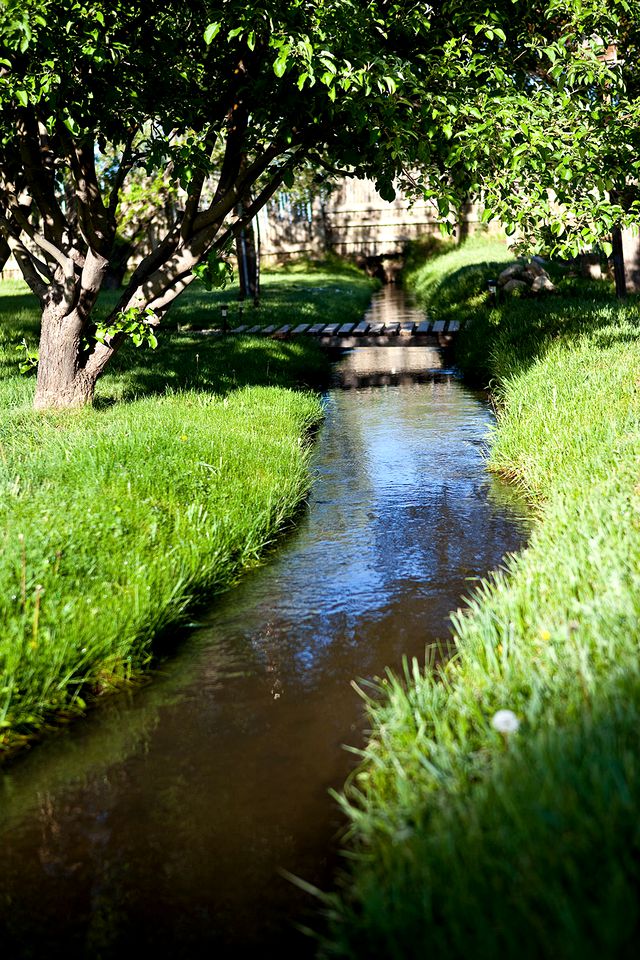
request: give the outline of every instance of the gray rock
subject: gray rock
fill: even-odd
[[[547,293],[554,292],[556,288],[553,283],[547,275],[542,275],[537,277],[536,277],[531,286],[531,291],[536,294],[541,293]]]
[[[548,276],[546,270],[538,263],[533,258],[524,271],[524,276],[532,281],[537,277],[542,276]]]
[[[521,263],[514,263],[505,268],[499,275],[498,282],[501,286],[505,286],[509,282],[514,279],[520,278],[524,273],[525,269],[525,265]]]
[[[529,290],[529,286],[526,281],[515,278],[507,280],[503,288],[505,293],[511,295],[520,296]]]

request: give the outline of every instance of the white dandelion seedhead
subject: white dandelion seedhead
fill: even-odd
[[[514,733],[518,731],[520,723],[515,713],[508,709],[501,709],[494,714],[491,723],[495,730],[504,735]]]

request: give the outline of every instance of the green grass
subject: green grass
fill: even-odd
[[[481,234],[471,238],[463,244],[444,249],[445,253],[431,257],[417,267],[412,262],[405,276],[405,283],[420,301],[428,305],[430,317],[436,320],[460,320],[463,324],[476,309],[485,305],[488,297],[487,280],[498,275],[505,266],[515,259],[501,238],[489,238]]]
[[[469,606],[452,618],[458,653],[439,670],[408,664],[405,678],[386,677],[370,703],[372,734],[364,758],[342,800],[351,817],[350,864],[342,876],[338,895],[327,901],[331,931],[322,951],[328,956],[403,958],[620,958],[634,955],[640,931],[640,753],[637,746],[640,712],[640,312],[636,301],[620,307],[607,298],[607,291],[565,279],[559,295],[543,301],[511,301],[494,310],[467,302],[471,324],[460,346],[467,370],[491,378],[500,406],[489,466],[523,486],[538,517],[528,548],[480,586]],[[521,723],[519,732],[503,737],[490,722],[499,709],[513,710]],[[446,292],[448,266],[443,256],[438,284]]]
[[[168,330],[156,351],[125,348],[98,386],[95,408],[71,413],[37,414],[31,408],[35,378],[18,375],[15,348],[23,336],[35,343],[39,321],[34,302],[20,284],[6,284],[0,292],[0,532],[3,548],[0,557],[0,753],[10,751],[54,718],[81,710],[86,701],[151,664],[160,633],[165,651],[172,635],[166,628],[181,621],[192,604],[224,588],[258,560],[301,503],[309,487],[308,460],[310,431],[322,418],[321,404],[315,392],[291,388],[321,383],[328,372],[328,358],[312,340],[286,342],[238,337],[214,338]],[[324,288],[332,274],[312,271],[291,279],[279,275],[265,279],[262,313],[294,323],[302,316],[320,319],[326,309],[346,320],[359,318],[368,301],[372,285],[359,277],[335,274],[330,296],[316,296],[317,282]],[[188,295],[175,313],[186,319],[199,311],[210,314],[218,298],[199,292]]]

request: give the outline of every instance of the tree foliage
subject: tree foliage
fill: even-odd
[[[4,0],[0,25],[0,234],[9,243],[44,310],[37,403],[53,403],[61,388],[48,374],[52,354],[70,382],[66,402],[80,402],[124,337],[123,330],[93,341],[91,316],[125,210],[122,194],[130,178],[161,176],[170,188],[184,190],[185,203],[155,250],[138,265],[113,314],[151,309],[155,323],[194,276],[194,268],[228,243],[282,184],[292,184],[295,170],[305,163],[374,179],[383,197],[392,199],[396,184],[433,197],[444,216],[470,194],[482,194],[489,212],[529,232],[544,225],[556,246],[587,245],[607,234],[615,222],[636,217],[637,205],[617,193],[638,171],[638,103],[633,61],[638,48],[637,3],[624,0],[506,0],[488,8],[484,2],[453,0],[426,5],[415,0],[294,0],[286,5],[274,2],[143,0]],[[615,64],[603,57],[610,40],[617,40],[622,59]],[[109,178],[99,174],[103,157],[111,157]],[[214,190],[205,188],[215,174]]]

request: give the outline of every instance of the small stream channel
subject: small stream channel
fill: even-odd
[[[448,615],[477,579],[524,543],[528,530],[525,508],[510,489],[486,475],[482,446],[493,417],[484,399],[463,386],[432,348],[358,348],[338,364],[313,462],[316,480],[306,512],[270,560],[217,601],[148,687],[118,697],[0,773],[0,950],[5,958],[154,956],[164,958],[312,955],[311,947],[291,926],[311,913],[314,904],[278,872],[282,867],[319,885],[329,885],[336,858],[335,836],[342,823],[327,790],[341,786],[355,759],[342,745],[362,743],[363,710],[350,681],[400,666],[403,653],[423,658],[425,645],[448,635]],[[373,301],[375,318],[402,321],[411,310],[400,292],[387,287]]]

